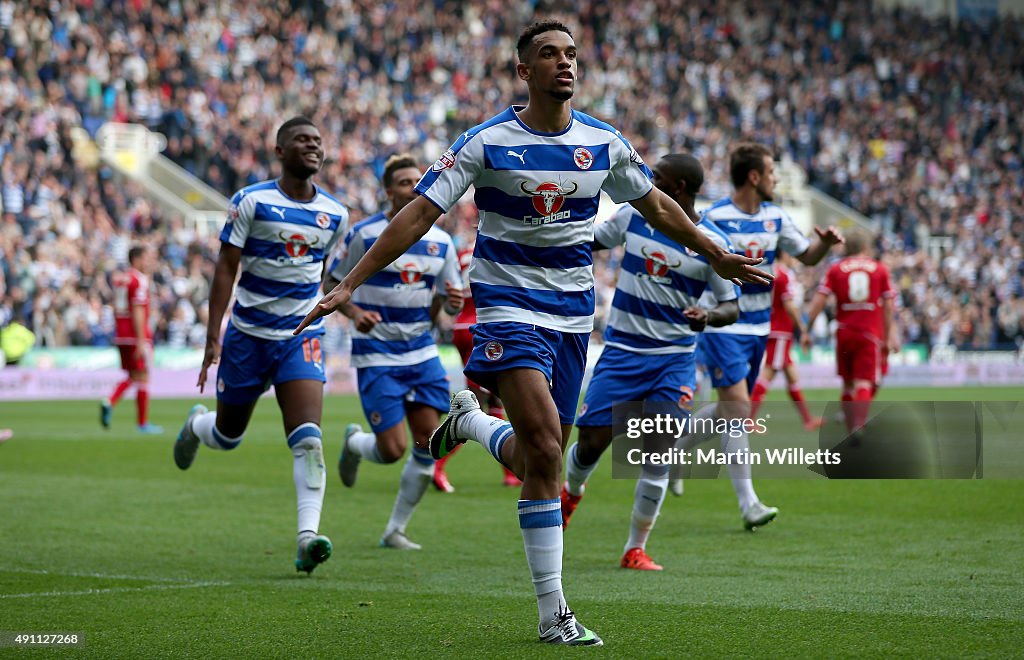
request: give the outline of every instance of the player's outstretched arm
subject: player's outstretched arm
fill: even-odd
[[[648,222],[674,240],[706,257],[718,276],[736,283],[747,282],[765,285],[770,284],[773,278],[770,274],[754,267],[762,262],[761,258],[751,258],[731,253],[715,243],[696,226],[674,200],[657,188],[653,188],[644,198],[631,202],[632,206],[643,215]]]
[[[198,378],[197,385],[202,393],[207,379],[207,372],[210,366],[218,362],[221,345],[220,334],[223,318],[230,300],[239,266],[242,249],[223,241],[219,253],[209,299],[207,335],[203,364]]]
[[[831,249],[835,245],[842,244],[845,239],[836,227],[831,226],[824,230],[817,227],[813,227],[818,238],[804,252],[799,255],[795,255],[798,260],[805,265],[814,265],[820,262]]]
[[[366,253],[342,281],[321,299],[293,332],[296,335],[316,320],[339,309],[350,300],[352,292],[372,275],[397,259],[422,237],[426,233],[441,214],[440,210],[425,198],[417,197],[398,212]]]

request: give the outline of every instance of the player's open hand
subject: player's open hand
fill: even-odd
[[[204,358],[197,382],[197,386],[202,394],[207,380],[207,374],[211,365],[219,363],[219,358],[221,347],[219,336],[218,338],[208,338],[205,349]]]
[[[305,317],[299,325],[293,332],[293,335],[298,335],[307,327],[323,316],[329,315],[348,303],[351,297],[351,292],[343,283],[339,283],[336,287],[323,297]]]
[[[724,279],[729,280],[736,284],[744,282],[769,286],[774,279],[772,275],[754,267],[762,262],[764,258],[753,258],[727,252],[722,254],[710,263],[716,272]]]
[[[819,239],[824,243],[831,246],[844,243],[845,240],[840,231],[834,226],[829,226],[825,231],[816,226],[815,225],[814,229]]]
[[[369,311],[361,308],[353,313],[352,317],[353,324],[356,330],[362,333],[369,333],[378,323],[382,321],[382,315],[376,311]]]
[[[702,332],[705,328],[707,324],[708,316],[707,310],[694,306],[686,308],[683,312],[683,316],[687,319],[690,329],[696,332]]]

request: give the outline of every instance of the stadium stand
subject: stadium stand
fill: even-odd
[[[846,2],[688,2],[680,12],[667,0],[632,3],[579,2],[569,14],[550,1],[511,6],[494,0],[414,2],[267,0],[231,5],[184,0],[53,3],[46,0],[0,0],[0,284],[0,321],[18,319],[35,332],[39,346],[109,345],[112,329],[109,278],[133,241],[144,240],[160,249],[158,344],[201,346],[207,293],[217,244],[148,202],[140,189],[99,165],[92,139],[105,122],[137,122],[167,136],[166,156],[224,194],[275,174],[270,137],[283,117],[302,111],[322,127],[329,162],[319,180],[352,206],[354,220],[376,211],[381,202],[377,177],[387,156],[409,148],[430,162],[461,132],[524,93],[508,64],[514,36],[535,15],[561,14],[570,22],[582,47],[584,71],[577,107],[615,121],[649,160],[670,150],[689,149],[705,163],[709,197],[728,194],[727,148],[739,136],[753,137],[805,169],[811,184],[879,222],[882,248],[902,298],[901,322],[908,342],[972,349],[1017,348],[1024,340],[1021,237],[1024,231],[1024,22],[1007,18],[987,26]],[[465,202],[443,222],[459,244],[468,237],[476,210]],[[614,255],[598,275],[598,299],[607,301],[614,283]],[[809,292],[818,272],[803,273]]]

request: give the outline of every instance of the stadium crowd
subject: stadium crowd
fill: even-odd
[[[972,349],[1015,348],[1024,340],[1024,118],[1024,20],[1001,20],[986,26],[832,0],[810,3],[647,0],[643,2],[520,3],[391,0],[262,0],[246,3],[188,0],[0,1],[0,203],[0,324],[15,318],[34,330],[41,346],[108,345],[113,328],[109,280],[133,241],[146,241],[159,249],[157,344],[202,346],[207,298],[218,241],[200,236],[148,204],[138,187],[116,178],[81,138],[109,121],[139,122],[167,136],[167,156],[226,195],[249,183],[275,176],[272,135],[286,116],[306,113],[322,130],[328,162],[318,180],[351,206],[355,220],[380,210],[379,175],[388,155],[410,149],[429,164],[464,130],[526,93],[510,65],[516,33],[535,16],[559,14],[576,30],[583,70],[576,107],[615,122],[649,161],[672,150],[692,150],[707,170],[706,197],[728,195],[727,152],[740,135],[765,143],[806,170],[811,183],[879,222],[879,244],[902,297],[901,323],[907,342]],[[459,245],[472,240],[473,204],[465,201],[443,221]],[[608,304],[614,280],[615,256],[598,264],[598,299]],[[812,293],[819,270],[803,272],[805,288]],[[945,240],[942,254],[929,247]]]

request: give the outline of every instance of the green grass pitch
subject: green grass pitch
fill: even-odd
[[[428,491],[408,530],[425,548],[416,554],[376,547],[396,494],[400,466],[363,465],[356,488],[343,488],[335,470],[342,429],[362,417],[355,397],[334,397],[327,401],[324,421],[328,483],[321,529],[334,541],[334,556],[310,576],[294,572],[295,510],[291,465],[274,400],[263,399],[241,448],[229,454],[202,449],[192,469],[182,474],[172,463],[171,445],[190,402],[154,401],[153,421],[166,427],[162,438],[135,435],[133,401],[121,403],[111,431],[100,430],[96,405],[88,402],[1,403],[0,426],[15,428],[15,438],[0,446],[0,631],[85,633],[85,646],[64,651],[75,657],[533,657],[592,654],[604,657],[755,656],[1016,656],[1024,650],[1024,490],[1020,481],[854,481],[762,480],[756,484],[762,500],[781,509],[778,521],[754,534],[743,532],[728,479],[690,482],[682,499],[669,496],[647,548],[666,570],[658,575],[617,568],[627,533],[633,482],[611,479],[608,461],[600,467],[566,535],[564,581],[569,603],[606,642],[604,649],[556,649],[536,643],[536,611],[516,518],[516,492],[500,486],[500,469],[473,443],[449,464],[456,494]],[[1020,390],[974,388],[957,390],[882,390],[889,399],[1021,400]],[[0,657],[25,655],[24,649],[0,648]]]

